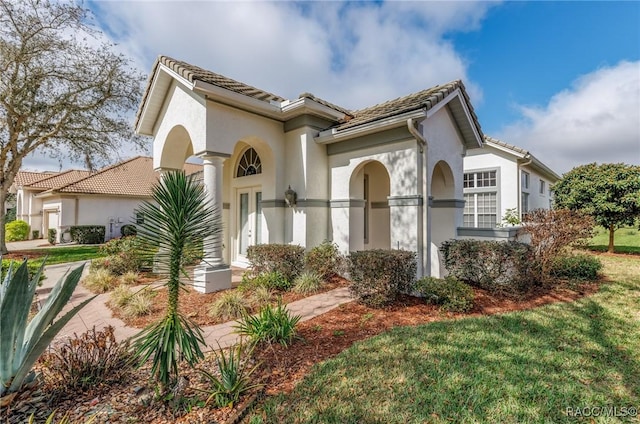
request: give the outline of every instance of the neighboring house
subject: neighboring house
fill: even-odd
[[[155,170],[181,169],[186,159],[194,155],[203,159],[203,180],[213,205],[223,211],[224,232],[221,245],[205,250],[205,260],[195,273],[196,289],[207,292],[231,286],[229,265],[246,265],[247,247],[258,243],[290,243],[310,248],[328,239],[336,243],[342,252],[378,248],[400,248],[416,252],[419,275],[440,275],[439,244],[456,236],[457,228],[463,225],[463,157],[467,149],[482,146],[483,135],[462,81],[455,81],[357,111],[348,110],[306,93],[290,100],[186,63],[162,55],[155,63],[136,118],[136,133],[153,137],[153,157]]]
[[[153,169],[151,157],[136,157],[92,173],[82,170],[70,170],[57,173],[44,173],[20,171],[17,175],[13,187],[16,194],[17,209],[16,218],[28,222],[32,231],[37,230],[40,236],[46,238],[49,229],[56,229],[58,242],[70,241],[68,231],[71,226],[82,225],[98,225],[105,226],[105,240],[121,236],[121,225],[136,223],[135,211],[142,201],[150,199],[151,192],[158,179],[160,174]],[[202,169],[200,165],[186,164],[184,168],[188,174]]]
[[[514,209],[521,219],[531,210],[552,207],[552,187],[561,177],[540,161],[528,151],[485,135],[483,148],[469,150],[464,159],[464,197],[465,201],[463,227],[494,228],[501,223],[507,209]]]

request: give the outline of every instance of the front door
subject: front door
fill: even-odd
[[[262,194],[260,186],[250,188],[237,189],[237,231],[236,254],[236,261],[243,263],[247,263],[246,253],[249,246],[262,243],[263,215],[261,206]]]

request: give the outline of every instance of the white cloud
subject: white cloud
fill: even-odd
[[[152,62],[158,54],[168,55],[289,98],[294,98],[306,91],[348,108],[360,108],[455,79],[464,79],[474,102],[479,103],[482,97],[481,90],[468,79],[465,63],[453,46],[442,38],[450,30],[464,31],[477,28],[491,3],[481,2],[388,2],[382,3],[360,2],[351,3],[323,2],[296,3],[278,2],[103,2],[94,4],[98,19],[121,45],[128,46],[130,53],[137,58],[145,71],[149,71]]]
[[[603,163],[614,162],[623,162],[633,164],[640,164],[640,62],[629,62],[623,61],[615,66],[602,68],[578,78],[571,87],[554,95],[545,106],[520,106],[522,119],[504,128],[497,136],[502,140],[530,150],[534,155],[558,172],[563,173],[578,165],[593,162]]]

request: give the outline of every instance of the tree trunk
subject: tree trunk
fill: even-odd
[[[6,234],[5,231],[5,219],[6,211],[5,206],[6,196],[6,192],[3,187],[0,187],[0,254],[5,254],[9,252],[6,246],[5,239]]]
[[[609,237],[608,252],[610,253],[614,253],[614,234],[615,230],[614,225],[610,225],[609,228]]]

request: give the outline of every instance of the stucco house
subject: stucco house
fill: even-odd
[[[205,252],[205,259],[195,272],[195,288],[204,292],[230,287],[230,265],[245,266],[247,246],[260,243],[292,243],[310,248],[327,239],[336,243],[343,252],[377,248],[401,248],[417,252],[419,275],[441,275],[438,247],[442,241],[456,237],[456,231],[463,223],[463,158],[467,150],[482,146],[483,134],[462,81],[454,81],[353,112],[305,92],[295,99],[287,99],[190,64],[161,55],[154,65],[136,119],[136,133],[153,137],[153,167],[160,172],[181,168],[188,157],[195,156],[202,158],[204,182],[211,204],[223,211],[224,230],[221,243]]]
[[[48,173],[21,171],[17,174],[12,190],[16,195],[16,219],[23,220],[29,223],[31,230],[38,230],[41,237],[47,238],[48,228],[56,229],[58,241],[69,241],[68,229],[75,225],[105,225],[105,241],[121,235],[121,225],[136,223],[135,212],[142,201],[150,199],[150,194],[159,177],[159,173],[154,171],[152,158],[138,156],[92,173],[84,170],[69,170],[57,173]],[[202,166],[186,163],[183,168],[189,173],[200,171]]]
[[[494,228],[501,223],[507,209],[515,209],[521,220],[525,217],[527,212],[536,209],[550,209],[552,201],[552,186],[560,179],[559,175],[526,150],[485,135],[482,149],[469,150],[464,159],[464,174],[463,189],[465,204],[463,216],[463,229],[458,230],[461,235],[480,234],[465,228]]]

